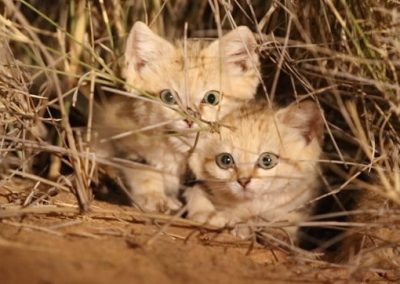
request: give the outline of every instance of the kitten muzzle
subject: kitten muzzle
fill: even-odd
[[[246,189],[246,186],[250,183],[251,179],[252,178],[246,177],[240,177],[242,178],[238,178],[237,181],[243,188],[244,189]]]

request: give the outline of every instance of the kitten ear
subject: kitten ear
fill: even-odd
[[[152,32],[150,28],[143,22],[137,21],[133,26],[129,34],[125,51],[125,59],[127,66],[132,65],[135,71],[140,72],[142,68],[146,66],[150,63],[159,59],[166,56],[168,53],[173,51],[174,49],[173,45],[166,40]]]
[[[283,123],[292,128],[297,129],[300,131],[309,144],[313,139],[317,139],[320,143],[322,141],[324,128],[324,123],[322,111],[314,101],[308,100],[302,102],[298,104],[294,104],[290,106],[279,111],[277,115],[279,120]]]
[[[225,63],[229,71],[239,74],[243,73],[254,66],[258,66],[259,64],[258,56],[256,50],[257,43],[255,39],[254,35],[248,27],[244,26],[240,26],[218,39],[211,43],[207,50],[211,56],[217,58],[222,54]],[[220,52],[220,48],[222,49]]]

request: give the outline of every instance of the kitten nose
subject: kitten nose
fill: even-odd
[[[185,123],[187,124],[189,128],[191,128],[193,124],[193,121],[190,119],[184,119]]]
[[[184,120],[188,126],[190,128],[191,128],[194,122],[192,119],[193,118],[198,118],[198,116],[199,116],[197,112],[193,110],[189,107],[188,107],[186,112],[187,112],[188,117],[185,119]]]
[[[238,178],[237,182],[244,188],[250,183],[251,179],[252,178],[246,177],[241,177],[243,178]]]

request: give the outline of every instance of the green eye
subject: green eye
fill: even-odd
[[[219,167],[223,169],[227,169],[233,167],[234,163],[234,160],[231,154],[227,153],[222,153],[216,156],[216,162]]]
[[[207,92],[203,98],[202,103],[212,105],[214,106],[219,104],[220,98],[220,93],[217,91],[214,90],[212,91]]]
[[[167,89],[160,91],[160,98],[165,104],[172,105],[176,104],[176,98],[174,92],[168,89]]]
[[[278,156],[272,153],[266,152],[262,154],[261,154],[258,160],[258,166],[264,169],[270,169],[274,167],[278,164],[278,160],[279,160]]]

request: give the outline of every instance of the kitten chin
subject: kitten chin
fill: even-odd
[[[309,202],[318,194],[319,182],[318,160],[321,153],[321,145],[323,129],[323,121],[321,112],[315,103],[307,101],[281,109],[273,109],[262,103],[252,101],[223,119],[222,124],[228,126],[220,129],[220,133],[204,133],[189,160],[189,166],[199,182],[184,193],[188,208],[188,217],[195,220],[217,226],[233,226],[238,223],[248,222],[253,219],[259,217],[269,222],[288,221],[293,224],[291,228],[287,230],[292,238],[296,238],[298,223],[304,221],[311,212]]]
[[[168,139],[174,151],[185,153],[189,152],[194,146],[196,141],[196,135],[195,133],[188,135],[180,135],[174,132],[168,132],[170,133],[170,137]]]
[[[186,168],[188,152],[195,142],[195,134],[174,135],[189,131],[196,132],[196,123],[211,118],[219,119],[236,108],[239,104],[254,97],[259,81],[259,60],[255,50],[257,44],[251,31],[246,27],[239,27],[220,38],[209,43],[204,40],[188,40],[184,43],[179,41],[174,45],[153,32],[143,22],[136,22],[129,33],[125,53],[125,72],[127,90],[135,95],[135,98],[117,98],[106,103],[100,110],[95,112],[95,119],[99,124],[99,137],[107,139],[113,136],[131,132],[136,132],[121,139],[111,140],[105,148],[110,150],[107,155],[113,157],[117,153],[129,153],[146,160],[149,169],[124,169],[122,172],[136,204],[146,211],[159,211],[168,212],[176,208],[176,200],[181,178]]]

